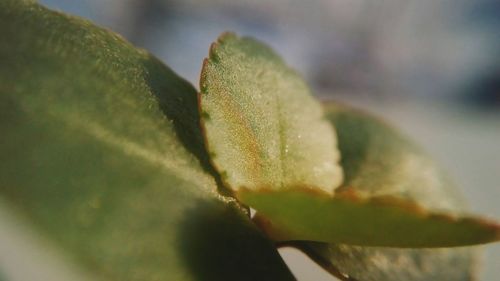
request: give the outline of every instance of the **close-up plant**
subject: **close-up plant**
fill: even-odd
[[[210,47],[208,56],[202,64],[198,90],[145,50],[136,48],[120,36],[83,19],[50,10],[32,1],[2,0],[0,9],[0,207],[13,214],[15,222],[66,262],[56,268],[70,268],[83,280],[296,280],[276,249],[280,247],[295,247],[340,280],[375,281],[388,280],[476,280],[480,248],[474,245],[500,241],[500,225],[491,219],[469,213],[459,191],[429,156],[406,136],[372,115],[343,104],[317,101],[300,75],[286,64],[270,47],[253,38],[224,33]],[[0,259],[0,280],[22,280],[5,259]],[[40,266],[11,252],[18,271],[28,271]],[[41,274],[24,280],[48,280]]]

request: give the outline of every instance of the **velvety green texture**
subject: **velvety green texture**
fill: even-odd
[[[346,182],[342,189],[345,191],[351,189],[370,195],[390,195],[406,198],[415,198],[421,206],[435,210],[445,210],[451,213],[461,213],[466,209],[457,191],[422,151],[404,136],[385,124],[373,117],[352,109],[331,105],[327,107],[328,117],[337,128],[339,139],[339,145],[342,155],[342,164],[345,169]],[[457,281],[476,280],[477,270],[476,247],[428,249],[405,249],[351,246],[351,245],[305,242],[298,246],[326,268],[343,273],[358,281],[404,281],[417,281],[452,280]]]
[[[220,173],[224,182],[233,190],[244,188],[254,189],[265,188],[280,190],[293,185],[301,185],[331,193],[341,183],[342,175],[334,130],[323,117],[322,109],[319,103],[313,99],[307,86],[301,77],[284,63],[269,47],[251,38],[240,38],[233,34],[225,34],[211,46],[209,58],[205,60],[202,71],[200,85],[200,106],[202,121],[205,130],[207,145],[213,164]]]
[[[55,243],[73,260],[79,261],[89,271],[105,280],[294,280],[270,241],[249,221],[247,213],[233,199],[221,196],[204,148],[199,128],[195,89],[146,52],[133,47],[119,36],[81,19],[64,15],[25,1],[1,1],[0,6],[0,190],[0,196],[11,202],[22,215]]]

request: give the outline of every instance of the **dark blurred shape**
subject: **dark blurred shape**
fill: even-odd
[[[489,71],[480,76],[471,83],[469,87],[467,87],[464,96],[464,102],[470,105],[482,107],[485,110],[496,110],[500,109],[500,63],[496,70]]]
[[[154,29],[157,24],[162,22],[162,21],[171,17],[171,10],[168,8],[170,5],[167,0],[145,0],[138,2],[135,6],[135,10],[134,17],[130,19],[133,23],[130,30],[127,31],[127,36],[130,41],[135,44],[140,46],[149,40],[147,39],[152,35],[148,32],[152,29]]]

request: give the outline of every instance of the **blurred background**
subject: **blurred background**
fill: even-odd
[[[368,110],[385,118],[422,144],[451,175],[470,203],[473,212],[500,219],[500,99],[500,0],[373,1],[363,0],[276,0],[272,1],[210,0],[40,0],[46,6],[84,17],[121,34],[134,44],[149,50],[182,76],[197,86],[202,59],[208,54],[208,47],[222,31],[235,31],[240,34],[253,36],[269,44],[306,78],[317,95],[324,99],[340,101]],[[295,251],[286,248],[281,252],[300,280],[335,280]],[[488,245],[481,280],[496,280],[500,272],[500,244]]]

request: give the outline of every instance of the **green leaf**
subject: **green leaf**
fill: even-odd
[[[336,137],[333,128],[323,119],[321,106],[310,95],[309,89],[297,73],[288,67],[284,63],[270,48],[251,38],[239,38],[232,34],[225,34],[211,46],[209,58],[205,60],[202,71],[200,84],[201,92],[199,96],[202,121],[206,134],[206,142],[212,162],[222,176],[222,180],[233,190],[243,188],[256,189],[264,187],[274,189],[280,189],[292,185],[301,185],[330,192],[339,185],[342,179],[342,171],[338,164],[339,154],[336,148]]]
[[[471,245],[490,242],[500,239],[500,225],[494,224],[481,219],[462,217],[458,218],[448,215],[431,213],[411,202],[387,196],[383,197],[363,198],[355,193],[341,194],[333,197],[329,194],[314,192],[308,189],[292,188],[287,190],[273,191],[260,190],[256,191],[242,189],[236,194],[240,200],[256,209],[263,216],[269,218],[269,225],[264,225],[264,229],[268,228],[268,233],[279,231],[276,235],[270,235],[280,240],[306,240],[369,246],[406,247],[414,248],[423,247],[449,247]]]
[[[248,214],[232,199],[220,195],[204,149],[198,123],[196,90],[146,52],[135,48],[118,36],[83,20],[52,11],[27,1],[1,1],[0,7],[0,99],[0,196],[11,203],[20,214],[66,253],[68,260],[80,262],[86,270],[106,280],[294,280],[270,241],[261,234],[248,218]]]
[[[337,129],[346,182],[341,189],[345,192],[352,190],[373,196],[382,196],[387,195],[416,200],[419,204],[431,210],[442,211],[459,215],[466,211],[464,204],[456,189],[428,157],[409,140],[393,129],[373,117],[352,109],[332,105],[328,105],[328,117]],[[432,249],[404,249],[354,246],[342,244],[334,244],[303,242],[297,246],[328,270],[346,275],[357,281],[397,281],[401,280],[414,281],[455,280],[463,281],[476,280],[477,270],[477,247],[464,247]]]

